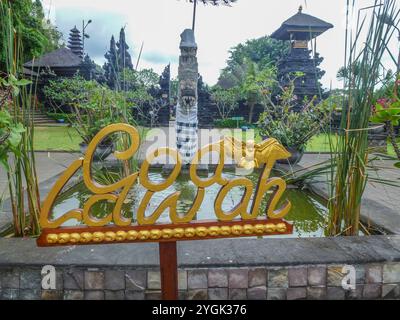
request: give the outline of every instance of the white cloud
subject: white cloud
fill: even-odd
[[[105,49],[108,45],[111,34],[118,36],[119,28],[126,25],[126,32],[129,44],[133,50],[133,59],[135,63],[142,42],[144,42],[143,57],[140,63],[141,68],[151,68],[160,73],[171,58],[173,75],[177,73],[177,61],[173,59],[179,55],[179,35],[186,28],[191,28],[192,10],[192,5],[185,0],[98,0],[94,1],[86,0],[45,0],[44,2],[52,7],[52,16],[55,21],[69,21],[71,25],[65,26],[66,30],[72,28],[74,24],[80,25],[82,19],[94,19],[88,33],[94,36],[97,31],[103,38]],[[198,5],[196,32],[196,39],[199,47],[198,54],[200,72],[207,83],[213,84],[217,81],[220,71],[224,66],[229,55],[228,50],[232,47],[247,40],[270,34],[278,28],[282,22],[297,12],[298,6],[305,2],[301,0],[285,0],[277,1],[255,0],[240,0],[231,7],[217,7]],[[319,38],[317,50],[325,59],[321,67],[327,72],[322,81],[325,87],[329,87],[332,81],[333,87],[337,87],[336,72],[343,65],[344,49],[345,0],[308,0],[303,12],[314,15],[335,25],[335,28],[328,31]],[[366,6],[371,4],[373,0],[358,0],[359,6]],[[90,55],[95,56],[98,62],[102,62],[102,55],[94,54],[88,50]],[[165,59],[154,59],[164,55]]]

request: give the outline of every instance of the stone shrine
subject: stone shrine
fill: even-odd
[[[316,51],[316,38],[329,29],[333,28],[333,25],[322,20],[302,12],[302,8],[300,5],[299,12],[284,22],[279,29],[270,36],[275,39],[291,42],[291,50],[278,64],[278,79],[283,87],[288,84],[294,73],[300,72],[304,75],[295,79],[295,89],[294,93],[297,97],[298,103],[298,107],[296,111],[299,111],[305,98],[311,100],[314,96],[321,97],[322,91],[322,87],[319,81],[325,73],[319,66],[323,60]],[[312,49],[309,48],[310,44]]]
[[[197,150],[198,134],[198,77],[199,79],[197,56],[197,45],[195,41],[194,32],[190,29],[185,29],[181,35],[181,41],[180,46],[181,54],[179,59],[178,78],[178,100],[176,110],[176,130],[177,140],[176,142],[177,148],[181,155],[184,164],[189,163],[192,159]]]

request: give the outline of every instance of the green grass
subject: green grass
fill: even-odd
[[[308,143],[306,148],[306,152],[330,152],[329,139],[329,134],[320,134],[320,135],[313,137]],[[388,140],[387,145],[388,155],[392,156],[396,155],[393,147],[389,141]],[[332,143],[334,143],[336,139],[332,139]],[[400,142],[400,137],[398,140],[399,144]]]
[[[80,151],[80,147],[79,145],[82,141],[81,137],[80,137],[75,129],[71,127],[58,126],[56,127],[35,127],[34,146],[35,151],[60,151],[73,152]],[[145,134],[148,130],[146,127],[144,131]]]
[[[74,128],[68,127],[63,127],[35,127],[34,145],[34,149],[38,151],[80,151],[79,143],[83,141],[82,140]]]
[[[74,129],[70,127],[35,127],[34,147],[36,151],[80,151],[79,143],[83,141],[82,140]],[[329,141],[329,134],[321,134],[312,138],[307,145],[306,152],[330,152]],[[395,154],[392,146],[388,141],[388,155],[394,156]],[[256,142],[261,142],[261,138],[256,133]],[[243,135],[244,139],[245,135]]]

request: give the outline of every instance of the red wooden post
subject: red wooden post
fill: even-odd
[[[178,275],[177,254],[177,250],[176,241],[171,242],[160,242],[159,245],[160,267],[161,275],[161,280],[162,300],[178,300]]]

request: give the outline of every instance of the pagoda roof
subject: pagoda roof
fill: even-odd
[[[300,40],[310,40],[317,37],[329,29],[334,27],[332,24],[310,15],[306,14],[302,12],[302,7],[300,7],[298,13],[282,23],[281,27],[272,34],[271,37],[276,39],[283,40],[289,40],[293,39]]]
[[[44,55],[35,60],[30,61],[24,64],[24,67],[29,68],[53,67],[59,68],[66,67],[78,67],[82,62],[82,60],[68,48],[60,48]]]

